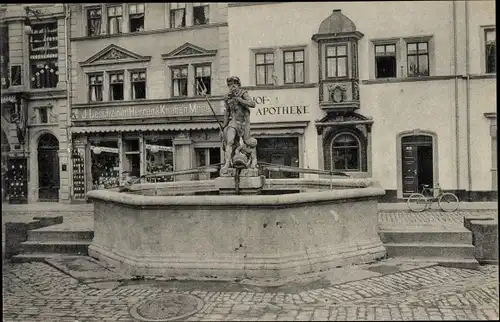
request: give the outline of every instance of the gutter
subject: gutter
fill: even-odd
[[[64,24],[65,30],[65,56],[66,78],[66,100],[67,112],[66,131],[68,143],[68,168],[72,168],[71,154],[72,148],[72,140],[70,128],[71,128],[71,93],[72,89],[71,84],[71,69],[69,64],[70,40],[70,35],[69,28],[70,30],[69,20],[71,13],[71,11],[68,4],[64,4],[65,12]],[[72,183],[72,176],[70,175],[68,179],[69,183],[69,191],[70,201],[73,197],[72,190],[73,181]],[[72,171],[69,172],[72,173]]]
[[[470,77],[469,54],[469,1],[465,1],[465,28],[466,36],[465,34],[466,50],[466,97],[466,122],[467,144],[467,166],[468,182],[468,186],[469,202],[470,200],[470,192],[472,188],[471,168],[471,154],[470,131]]]
[[[456,1],[452,1],[453,29],[453,49],[454,75],[454,91],[455,113],[455,140],[456,158],[455,162],[456,172],[456,189],[460,191],[460,145],[459,138],[460,140],[459,131],[459,98],[458,94],[459,86],[458,87],[457,62],[458,58],[457,57],[457,16]]]

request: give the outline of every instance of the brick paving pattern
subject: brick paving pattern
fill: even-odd
[[[479,271],[436,266],[370,278],[353,282],[300,292],[231,292],[199,290],[183,291],[153,284],[131,285],[110,289],[94,289],[88,285],[80,284],[72,278],[44,263],[32,263],[14,264],[8,263],[4,266],[3,279],[3,311],[4,321],[135,321],[130,315],[129,310],[132,306],[152,296],[174,291],[197,296],[205,302],[202,310],[186,319],[190,321],[207,320],[243,320],[247,321],[270,320],[431,320],[498,319],[498,266],[483,266]]]

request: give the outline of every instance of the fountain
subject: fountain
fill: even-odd
[[[94,238],[89,248],[89,255],[119,267],[131,275],[138,276],[201,280],[206,279],[233,280],[251,279],[264,280],[284,280],[311,273],[316,273],[336,267],[373,261],[385,255],[385,249],[378,235],[378,222],[377,201],[385,192],[375,180],[340,177],[335,173],[328,179],[267,179],[259,173],[259,168],[273,169],[273,165],[258,163],[255,155],[256,141],[249,134],[249,108],[254,107],[246,92],[240,89],[239,78],[232,77],[227,80],[231,91],[226,98],[226,113],[221,133],[225,151],[225,161],[220,170],[220,177],[214,180],[132,184],[125,193],[115,190],[90,191],[87,196],[94,202]],[[328,172],[288,167],[277,167],[281,171],[306,172],[319,174]],[[218,171],[212,166],[203,168],[207,171]],[[182,170],[171,175],[190,173]]]

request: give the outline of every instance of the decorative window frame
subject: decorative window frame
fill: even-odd
[[[329,144],[330,152],[330,169],[333,171],[354,172],[363,172],[363,161],[362,157],[363,151],[363,146],[361,141],[359,137],[355,133],[347,131],[342,131],[337,133],[336,133],[331,140]],[[336,139],[342,135],[348,135],[352,137],[354,137],[357,142],[358,146],[358,169],[333,169],[334,160],[333,159],[333,151],[334,147],[333,145]]]
[[[376,78],[376,56],[375,47],[381,45],[395,45],[396,49],[396,77],[394,78],[399,78],[403,77],[403,72],[402,59],[403,61],[401,46],[402,38],[386,38],[382,39],[370,39],[369,57],[370,57],[369,79],[374,79],[378,80],[387,78]]]

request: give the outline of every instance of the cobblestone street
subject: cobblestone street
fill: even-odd
[[[229,286],[227,291],[205,287],[203,282],[187,287],[158,282],[154,283],[140,282],[123,284],[115,288],[96,289],[91,285],[79,284],[76,280],[44,263],[30,263],[16,264],[6,263],[3,272],[3,321],[138,321],[130,315],[129,308],[148,299],[157,298],[171,293],[192,294],[203,300],[203,308],[186,319],[191,321],[200,320],[392,320],[495,320],[499,318],[498,303],[498,266],[484,266],[478,271],[435,266],[356,281],[324,288],[313,288],[300,292],[245,289],[234,291]]]

